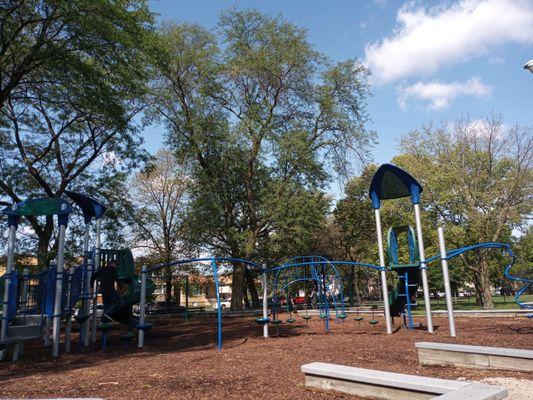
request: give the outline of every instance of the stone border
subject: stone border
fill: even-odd
[[[456,381],[387,372],[325,363],[317,362],[303,365],[301,369],[305,376],[305,385],[309,388],[329,392],[337,392],[367,398],[389,400],[419,400],[428,399],[451,400],[498,400],[506,398],[508,393],[506,388],[495,386],[479,384],[463,381]]]
[[[513,318],[519,318],[526,317],[533,312],[532,310],[522,309],[517,309],[487,310],[482,309],[478,310],[454,310],[454,317],[481,317],[488,318],[492,317]],[[435,310],[431,313],[436,316],[447,316],[447,310]]]
[[[414,344],[417,349],[419,361],[420,365],[427,366],[434,365],[481,369],[490,369],[509,370],[527,372],[533,372],[533,350],[466,345],[445,343],[423,342],[418,342]]]

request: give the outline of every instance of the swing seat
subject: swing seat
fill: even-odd
[[[356,321],[360,321],[364,320],[364,317],[360,316],[358,316],[353,319]]]
[[[312,316],[308,315],[305,315],[301,317],[305,320],[309,320],[312,319]]]
[[[137,329],[143,331],[147,331],[153,328],[153,324],[148,322],[147,322],[143,324],[137,324],[136,327]]]
[[[347,315],[348,314],[342,313],[344,314],[339,314],[337,317],[337,318],[342,320],[346,319]]]
[[[277,325],[281,324],[282,321],[277,319],[275,319],[271,321],[272,323]]]
[[[98,330],[99,330],[103,333],[105,333],[111,330],[112,328],[111,324],[106,322],[102,323],[99,323],[97,326]]]
[[[80,316],[76,315],[75,317],[74,315],[74,320],[81,325],[82,324],[86,322],[89,318],[89,315],[84,316]]]
[[[130,332],[128,332],[120,337],[120,339],[124,342],[129,342],[133,340],[136,336],[134,333]]]
[[[371,320],[368,322],[372,325],[375,325],[379,323],[379,321],[377,320]]]
[[[255,322],[262,325],[267,323],[270,322],[270,318],[257,318],[256,317]]]
[[[290,318],[285,321],[291,324],[297,321],[295,320],[297,319],[292,318]]]
[[[320,318],[323,319],[325,319],[329,316],[326,314],[320,314]]]

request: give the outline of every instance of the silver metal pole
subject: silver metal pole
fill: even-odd
[[[71,338],[72,324],[72,320],[71,305],[70,307],[72,296],[72,278],[74,273],[74,269],[72,266],[69,270],[67,288],[67,295],[66,302],[67,302],[66,306],[68,311],[67,316],[65,335],[65,350],[68,354],[71,349]]]
[[[427,324],[427,329],[429,333],[433,333],[434,329],[433,328],[430,299],[429,287],[427,273],[427,266],[425,262],[425,252],[422,231],[420,212],[420,204],[414,204],[416,228],[418,243],[419,251],[419,255],[421,262],[420,270],[421,270],[422,281],[424,296],[425,308]]]
[[[143,265],[141,275],[141,288],[140,299],[139,320],[139,324],[142,328],[145,323],[146,294],[147,286],[147,267]],[[145,333],[144,329],[138,329],[138,348],[144,348],[144,343]]]
[[[456,331],[452,299],[451,287],[450,282],[448,265],[446,249],[445,245],[444,232],[442,227],[438,227],[438,232],[440,252],[444,284],[448,316],[450,333],[450,337],[456,337]]]
[[[81,310],[83,316],[88,317],[89,313],[89,301],[91,298],[92,291],[90,285],[92,274],[92,267],[93,265],[92,260],[88,253],[90,237],[90,222],[85,224],[84,240],[83,247],[83,254],[86,265],[85,281],[81,283],[83,286]],[[87,318],[80,327],[80,334],[83,339],[83,346],[89,346],[90,323],[90,319]]]
[[[263,292],[263,317],[264,321],[268,318],[268,296],[267,277],[267,273],[263,272],[262,276]],[[263,334],[264,338],[268,338],[269,335],[269,331],[268,322],[265,322],[263,324]]]
[[[64,255],[65,241],[66,225],[60,225],[59,238],[56,272],[56,286],[54,304],[53,327],[53,357],[59,357],[60,336],[62,305],[63,276],[64,268]]]
[[[92,310],[91,327],[91,343],[96,343],[97,311],[98,290],[97,292],[98,282],[95,282],[93,288],[93,300],[92,302],[93,306]],[[101,221],[99,218],[96,222],[95,252],[94,258],[93,273],[99,270],[101,266],[100,263],[101,256],[100,252],[101,242]]]
[[[387,281],[386,272],[383,268],[380,272],[382,284],[382,292],[384,308],[386,328],[388,334],[392,334],[392,327],[391,322],[389,301],[388,294]],[[380,264],[382,268],[386,267],[384,254],[384,250],[382,236],[382,228],[381,224],[380,211],[379,209],[375,209],[376,230],[377,232],[378,248]]]
[[[84,282],[85,288],[85,300],[82,306],[83,316],[87,318],[80,329],[83,333],[83,346],[89,346],[90,332],[90,324],[91,320],[89,314],[89,304],[92,299],[93,293],[93,289],[90,284],[93,271],[93,262],[92,257],[89,256],[87,259],[87,266],[86,281]]]
[[[21,311],[24,312],[27,310],[28,297],[29,273],[29,267],[28,269],[27,267],[23,269],[23,278],[21,292]]]
[[[10,274],[12,273],[14,264],[14,258],[16,235],[16,225],[9,225],[8,244],[7,255],[6,274],[7,278],[5,279],[4,286],[4,292],[2,310],[2,314],[1,339],[5,339],[7,337],[8,327],[8,315],[9,290],[10,280],[11,282]],[[12,210],[16,210],[16,205],[14,205]]]

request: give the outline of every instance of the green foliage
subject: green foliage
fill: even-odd
[[[324,222],[327,200],[319,191],[325,184],[331,171],[347,172],[347,155],[355,152],[363,162],[375,135],[365,129],[366,116],[364,100],[368,94],[366,82],[367,72],[358,61],[353,60],[332,64],[308,44],[306,32],[280,18],[273,18],[254,11],[229,11],[222,15],[215,34],[195,25],[166,25],[161,31],[163,51],[157,58],[158,76],[154,83],[154,101],[156,113],[167,127],[167,137],[177,156],[191,167],[195,186],[192,190],[190,229],[193,241],[219,253],[236,257],[259,257],[270,260],[286,257],[291,251],[303,250],[311,244],[311,238]],[[234,306],[239,307],[243,271],[237,268],[234,277]]]
[[[119,188],[124,172],[134,167],[145,157],[139,146],[142,141],[133,121],[143,107],[142,102],[150,70],[147,65],[147,54],[151,52],[154,38],[152,17],[143,0],[127,0],[115,2],[104,0],[75,0],[66,2],[42,0],[4,2],[0,8],[2,24],[0,47],[1,82],[0,91],[0,156],[2,160],[0,182],[1,198],[16,202],[29,197],[58,197],[67,189],[102,195],[105,190],[97,184]],[[53,255],[47,253],[55,247],[50,240],[55,236],[53,219],[27,218],[39,241],[38,250],[40,265],[46,264]]]
[[[401,146],[403,154],[394,161],[414,175],[424,186],[424,201],[426,212],[436,216],[435,222],[446,223],[445,231],[448,248],[455,248],[482,242],[511,242],[512,229],[523,226],[531,212],[531,183],[533,179],[532,161],[533,157],[531,129],[523,127],[506,128],[496,116],[481,121],[461,120],[453,124],[439,127],[429,126],[420,131],[411,132],[402,139]],[[492,307],[491,284],[498,286],[502,283],[503,268],[508,261],[497,252],[484,250],[465,254],[453,262],[453,266],[463,268],[476,287],[478,303],[488,308]]]

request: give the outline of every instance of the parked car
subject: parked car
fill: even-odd
[[[231,305],[231,299],[220,299],[220,306],[221,310],[223,310],[230,309]],[[216,310],[218,309],[218,306],[216,302],[215,302],[213,306],[213,309]]]

